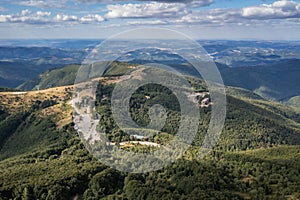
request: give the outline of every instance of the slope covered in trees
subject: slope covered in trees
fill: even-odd
[[[69,101],[71,96],[71,87],[62,87],[39,91],[23,93],[17,92],[1,92],[0,131],[1,140],[0,147],[0,195],[1,199],[71,199],[75,198],[82,199],[232,199],[300,199],[300,164],[300,113],[292,108],[276,103],[264,100],[243,90],[231,89],[227,98],[227,113],[225,126],[217,145],[212,152],[203,159],[198,159],[197,154],[210,117],[210,107],[201,109],[200,127],[198,131],[198,136],[183,157],[177,160],[171,165],[160,170],[143,174],[135,174],[120,172],[105,166],[88,152],[74,129],[74,125],[71,121],[72,111]],[[146,111],[148,107],[156,103],[163,103],[175,117],[178,109],[171,93],[156,85],[150,85],[134,93],[131,100],[131,108],[132,118],[140,124],[146,124],[149,119]],[[113,126],[112,117],[109,113],[109,96],[114,86],[107,77],[107,82],[103,81],[99,83],[98,92],[97,111],[103,116],[101,124],[107,128],[107,135],[114,141],[136,140],[120,133],[117,127]],[[147,139],[163,144],[171,138],[176,129],[176,119],[169,118],[161,136]],[[206,88],[201,80],[191,79],[190,81],[194,88],[205,92]],[[127,150],[143,151],[142,147],[137,145]],[[145,106],[141,109],[139,102],[143,102]],[[145,95],[152,97],[146,101]],[[102,99],[105,94],[108,98]]]

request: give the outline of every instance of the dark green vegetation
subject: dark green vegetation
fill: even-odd
[[[0,87],[0,92],[15,92],[20,91],[20,90],[13,88]]]
[[[249,91],[238,89],[228,88],[229,94],[227,97],[227,114],[226,123],[217,148],[224,150],[241,150],[254,149],[262,147],[270,147],[274,145],[286,144],[295,145],[300,144],[300,114],[291,108],[283,106],[279,103],[271,102],[266,101]],[[175,134],[179,128],[180,108],[177,99],[168,89],[162,87],[154,84],[139,88],[132,96],[130,103],[131,111],[131,116],[134,121],[141,126],[146,126],[149,122],[148,112],[150,107],[155,104],[159,104],[163,105],[168,113],[166,123],[161,131],[171,134]],[[120,130],[119,130],[112,117],[110,107],[110,99],[108,98],[114,86],[113,84],[100,84],[98,92],[98,112],[103,116],[99,122],[112,141],[117,142],[126,140],[130,137]],[[204,108],[200,110],[201,117],[198,135],[194,142],[197,146],[202,144],[203,137],[208,127],[210,116],[210,108]],[[191,78],[191,85],[201,91],[205,91],[205,87],[202,82]],[[155,138],[147,138],[147,140],[154,142],[155,139],[159,141],[157,137]],[[146,99],[147,95],[151,99]],[[200,98],[199,101],[200,103],[203,98]],[[100,100],[105,97],[105,100]]]
[[[31,101],[23,107],[24,97],[11,95],[2,99],[0,107],[0,199],[72,199],[76,197],[80,199],[300,199],[300,113],[294,109],[275,102],[266,101],[252,92],[237,88],[228,88],[227,105],[227,114],[225,126],[217,145],[213,151],[203,159],[196,157],[207,128],[211,111],[210,107],[201,109],[201,118],[197,137],[184,156],[171,165],[158,171],[142,174],[134,174],[119,172],[105,166],[91,156],[84,147],[71,122],[61,123],[61,119],[71,115],[71,109],[68,103],[70,93],[69,89],[64,89],[66,95],[60,95],[54,88],[51,94],[48,90],[33,94],[39,98],[28,97]],[[134,93],[130,101],[132,118],[140,125],[146,125],[149,121],[148,110],[150,106],[159,103],[165,106],[169,114],[163,132],[151,138],[144,138],[143,140],[164,144],[170,140],[178,128],[178,102],[172,93],[166,88],[153,84],[141,88]],[[107,77],[108,82],[103,81],[99,85],[97,95],[97,110],[102,115],[101,124],[110,139],[117,142],[137,139],[129,136],[118,128],[114,123],[109,109],[111,92],[114,86]],[[195,79],[189,79],[196,92],[205,92],[206,88],[202,81]],[[112,67],[106,74],[112,76],[125,73],[116,67]],[[135,146],[133,150],[138,151],[145,151],[143,147]],[[125,65],[130,69],[131,65]],[[3,103],[6,98],[7,104]]]
[[[226,94],[232,96],[238,97],[241,98],[254,99],[259,100],[263,100],[265,99],[255,93],[249,90],[243,89],[244,88],[230,87],[228,86],[226,89]]]
[[[167,117],[165,126],[161,130],[162,134],[159,135],[154,135],[150,138],[144,138],[148,141],[155,142],[164,143],[167,138],[168,140],[170,136],[169,134],[174,135],[178,131],[180,115],[180,106],[175,95],[168,88],[155,84],[150,84],[142,87],[137,90],[132,96],[130,102],[130,106],[131,118],[141,127],[145,127],[150,123],[150,119],[148,113],[150,107],[156,104],[159,104],[165,107],[167,113]],[[114,84],[107,85],[102,82],[99,84],[98,93],[97,91],[98,100],[96,103],[98,107],[97,110],[101,115],[100,124],[101,127],[107,135],[108,138],[113,142],[117,142],[135,140],[135,138],[131,137],[123,131],[119,129],[112,117],[112,112],[110,108],[110,100],[111,92],[114,88]],[[132,135],[138,135],[139,129],[135,130],[129,130],[132,131]],[[148,101],[146,97],[149,97]],[[163,134],[164,133],[170,133],[168,134]],[[135,132],[137,134],[133,134]]]
[[[25,153],[34,150],[42,148],[49,145],[49,143],[56,143],[59,139],[59,135],[65,135],[65,132],[59,133],[57,129],[57,125],[54,120],[60,113],[54,113],[58,111],[50,112],[49,113],[49,109],[57,109],[56,106],[58,106],[58,96],[56,99],[52,97],[46,99],[41,97],[37,100],[32,94],[32,102],[29,108],[25,104],[25,98],[20,97],[16,97],[14,101],[7,101],[14,106],[8,109],[6,105],[1,105],[0,118],[0,128],[1,132],[0,137],[0,160]],[[60,104],[60,109],[62,109],[61,113],[68,108],[64,105]],[[19,106],[14,102],[20,102]],[[66,101],[67,97],[62,101]]]
[[[81,65],[77,65],[73,64],[75,65],[68,65],[62,68],[48,70],[41,74],[37,77],[24,83],[17,88],[24,90],[44,89],[53,87],[67,85],[73,85],[76,77],[76,74],[80,66]]]

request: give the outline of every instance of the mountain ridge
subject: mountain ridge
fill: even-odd
[[[298,78],[300,75],[300,60],[296,59],[297,60],[292,60],[282,63],[273,65],[266,65],[253,67],[239,67],[231,68],[225,65],[219,63],[215,63],[219,69],[225,85],[249,90],[262,97],[271,100],[281,101],[283,102],[287,101],[291,98],[300,94],[300,83]],[[19,89],[28,90],[35,88],[39,85],[43,88],[47,88],[46,84],[41,84],[41,82],[52,82],[46,80],[55,80],[48,87],[74,83],[76,76],[75,74],[80,66],[78,65],[71,67],[73,65],[68,65],[62,68],[59,68],[44,72],[38,77],[24,83],[18,87]],[[129,70],[131,66],[135,66],[141,64],[133,62],[131,65],[124,63],[124,66],[120,67],[120,61],[118,65],[110,66],[112,67],[105,72],[112,75],[109,71],[113,70],[113,73],[118,73],[118,75],[124,74]],[[179,64],[170,65],[182,73],[186,73],[188,75],[192,75],[197,72],[191,67],[185,64],[177,65]],[[55,76],[50,74],[56,74],[56,76],[60,77],[61,81],[58,80]],[[71,76],[66,78],[70,72]]]

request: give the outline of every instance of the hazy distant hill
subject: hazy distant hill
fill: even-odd
[[[231,67],[252,66],[271,64],[287,61],[291,59],[298,59],[300,55],[300,43],[296,41],[290,41],[292,42],[284,41],[229,41],[223,40],[221,41],[199,41],[200,44],[202,44],[206,51],[213,57],[215,61],[225,64]]]
[[[158,49],[154,48],[143,48],[145,49],[140,49],[133,51],[127,52],[123,55],[121,55],[118,59],[118,61],[122,61],[140,64],[142,64],[154,62],[164,64],[179,64],[186,63],[186,60],[179,55],[171,52],[167,50]]]
[[[65,60],[65,61],[72,60],[72,62],[81,61],[87,53],[86,50],[82,49],[65,49],[46,47],[15,47],[6,46],[4,47],[0,47],[0,59],[3,60],[30,60],[42,58],[46,58],[51,60],[54,62],[58,60],[62,61]]]
[[[247,89],[253,91],[261,96],[269,99],[280,100],[285,100],[300,94],[300,60],[290,60],[290,61],[277,64],[273,64],[260,66],[240,67],[234,68],[225,68],[221,70],[221,73],[225,84],[231,86],[239,87]]]
[[[21,84],[37,76],[46,70],[66,66],[64,65],[75,63],[81,63],[84,58],[89,50],[87,49],[63,49],[47,47],[0,47],[0,87],[16,87]]]
[[[239,67],[231,68],[225,65],[218,63],[216,63],[221,73],[225,85],[242,88],[249,90],[264,98],[281,101],[286,101],[292,97],[300,95],[300,83],[299,79],[300,75],[300,60],[293,60],[279,64],[265,65],[261,66]],[[68,66],[44,72],[38,77],[26,82],[19,87],[20,89],[29,90],[34,88],[39,85],[40,88],[47,88],[55,86],[66,85],[72,84],[75,80],[76,75],[79,65],[68,65]],[[110,67],[106,72],[107,75],[120,75],[131,69],[131,65],[135,66],[141,64],[140,61],[135,60],[132,64],[126,63],[122,64],[112,65]],[[183,63],[181,64],[168,64],[182,73],[189,75],[195,74],[196,72],[192,67]],[[170,60],[166,61],[170,63]]]
[[[55,65],[47,63],[41,64],[31,61],[0,61],[0,86],[3,87],[16,87],[22,83],[33,78],[39,74],[50,68],[56,67],[59,66],[55,64]]]

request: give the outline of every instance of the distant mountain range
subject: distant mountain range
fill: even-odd
[[[89,50],[85,49],[86,50],[65,50],[56,48],[42,47],[0,47],[0,87],[9,87],[11,88],[16,87],[23,83],[36,77],[40,74],[47,70],[55,68],[59,68],[67,65],[73,63],[80,63],[84,58]]]
[[[168,50],[152,48],[143,48],[145,49],[140,49],[133,51],[127,52],[119,57],[119,58],[116,60],[121,61],[129,62],[137,64],[144,64],[154,62],[164,64],[179,64],[186,63],[186,60],[179,55]]]
[[[291,59],[298,59],[300,56],[300,41],[237,41],[232,41],[225,40],[221,41],[198,41],[211,56],[217,62],[225,64],[231,67],[252,66],[271,64],[287,61]]]
[[[230,68],[217,63],[225,85],[247,89],[262,97],[267,99],[280,101],[284,102],[295,96],[300,96],[300,83],[299,79],[300,75],[300,60],[292,60],[290,61],[273,65],[260,66],[254,67],[248,67]],[[74,83],[76,77],[76,73],[80,65],[69,65],[65,67],[46,71],[35,78],[26,82],[19,86],[19,89],[28,90],[39,88],[41,89],[46,88],[63,85],[70,85]],[[106,72],[110,75],[118,74],[119,75],[124,73],[130,68],[130,64],[125,64],[121,67],[115,66]],[[187,65],[182,65],[178,64],[172,66],[181,72],[185,70],[187,75],[191,74],[193,69]]]
[[[216,63],[222,75],[225,84],[229,86],[245,88],[265,98],[274,100],[287,101],[292,97],[300,95],[300,83],[298,79],[300,72],[300,61],[297,59],[300,55],[300,42],[245,41],[199,41]],[[29,40],[0,40],[0,87],[19,88],[27,90],[39,87],[46,88],[66,84],[71,84],[75,77],[76,71],[81,63],[92,50],[102,40],[39,40],[35,41]],[[182,73],[192,75],[197,72],[179,55],[166,49],[151,48],[149,44],[149,48],[137,49],[133,51],[121,53],[117,59],[118,61],[125,62],[135,65],[149,63],[158,63],[168,65]],[[117,52],[118,46],[111,46],[111,53]],[[114,73],[124,73],[124,70],[114,68]],[[189,53],[193,50],[187,49]],[[64,76],[70,76],[66,79]]]
[[[0,60],[9,60],[13,61],[20,60],[33,60],[44,59],[52,63],[60,63],[77,62],[81,62],[83,58],[87,55],[88,49],[65,49],[46,47],[0,47]]]

